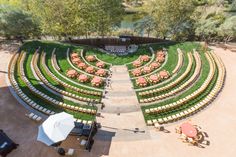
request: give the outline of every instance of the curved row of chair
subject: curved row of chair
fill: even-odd
[[[40,91],[33,86],[28,79],[25,74],[23,64],[27,53],[23,52],[22,57],[20,61],[20,75],[22,79],[29,89],[29,90],[40,98],[43,99],[51,104],[55,105],[62,108],[74,111],[76,111],[89,114],[96,114],[97,111],[94,109],[89,109],[82,106],[75,106],[67,104],[63,102],[57,100]]]
[[[50,71],[46,65],[45,59],[46,57],[46,53],[43,53],[41,57],[41,59],[45,69],[46,70],[48,75],[52,76],[52,77],[54,80],[55,81],[66,87],[79,92],[82,93],[92,95],[102,96],[103,89],[96,88],[84,85],[85,84],[80,84],[66,77],[62,74],[56,69],[54,63],[53,65],[52,57],[51,60],[51,64],[54,71],[61,77],[66,80],[68,81],[63,81],[61,80],[57,77]],[[70,82],[75,85],[78,86],[86,88],[86,89],[79,88],[74,86],[70,85],[67,83],[65,82]],[[54,51],[57,49],[52,50]]]
[[[180,73],[179,72],[184,65],[184,62],[183,61],[185,57],[184,56],[185,56],[183,52],[182,54],[182,56],[183,58],[182,59],[180,58],[179,57],[181,57],[179,54],[178,56],[178,61],[180,60],[183,63],[181,64],[176,64],[176,67],[174,68],[178,69],[176,73],[174,73],[172,72],[169,78],[163,81],[158,83],[159,84],[154,84],[150,86],[136,89],[135,90],[137,93],[137,95],[139,91],[140,92],[147,94],[146,91],[150,91],[155,89],[162,88],[160,87],[164,84],[172,83],[170,82],[172,81],[176,78],[180,76],[177,76],[182,74]],[[155,72],[160,70],[161,68],[162,70],[165,63],[163,64],[162,65],[162,66],[157,69],[149,74],[145,75],[148,76],[155,74],[153,73]],[[169,59],[167,58],[165,62]]]
[[[15,80],[15,76],[14,75],[17,61],[18,59],[18,64],[20,64],[20,58],[22,54],[20,55],[19,53],[15,53],[12,58],[9,64],[8,71],[8,77],[11,85],[14,91],[20,98],[22,100],[28,105],[32,108],[41,112],[45,114],[46,115],[51,115],[55,114],[55,112],[49,109],[42,106],[30,98],[23,92],[18,84],[19,83]],[[74,121],[79,122],[86,124],[92,124],[92,122],[91,120],[75,119],[74,120]],[[19,67],[17,68],[18,72],[20,70]]]
[[[71,97],[80,101],[90,102],[94,101],[92,102],[100,102],[100,100],[98,99],[93,99],[80,96],[77,95],[66,91],[59,88],[58,88],[50,83],[43,75],[38,67],[37,62],[38,64],[39,53],[35,52],[35,54],[33,56],[32,61],[33,65],[33,69],[37,75],[40,79],[40,81],[42,81],[46,86],[60,94],[65,95]]]
[[[100,96],[103,94],[100,92],[87,90],[85,89],[78,88],[74,86],[68,84],[64,81],[61,80],[52,73],[47,66],[45,62],[45,58],[46,54],[44,53],[42,53],[41,58],[41,60],[40,58],[42,66],[46,72],[53,80],[66,88],[68,88],[77,92],[90,95]]]
[[[172,74],[174,74],[178,72],[183,64],[183,51],[182,53],[181,49],[177,48],[178,56],[178,62],[175,68],[172,72]]]
[[[226,73],[224,65],[220,58],[214,54],[212,51],[211,56],[213,57],[217,67],[218,71],[218,75],[217,80],[214,87],[203,100],[200,101],[193,106],[180,112],[163,118],[153,119],[147,120],[147,125],[154,125],[155,123],[159,123],[159,124],[171,122],[181,119],[182,119],[195,113],[199,111],[213,101],[217,95],[218,95],[222,88],[224,84],[225,77],[225,73]]]
[[[67,55],[67,61],[71,67],[73,69],[74,69],[79,73],[80,73],[93,77],[95,76],[103,79],[104,81],[106,78],[107,77],[103,77],[96,75],[95,75],[88,73],[87,72],[82,70],[78,68],[71,62],[70,55],[70,49],[68,48],[66,53]],[[55,54],[55,51],[54,52]]]
[[[55,67],[57,71],[61,71],[61,69],[58,64],[56,58],[55,51],[53,51],[52,54],[52,61],[55,66]]]
[[[199,54],[196,52],[194,52],[194,57],[196,62],[196,66],[194,70],[195,70],[192,76],[185,82],[178,87],[164,94],[143,99],[140,99],[141,104],[143,102],[147,103],[160,100],[174,95],[182,91],[192,84],[200,74],[201,70],[201,60]]]
[[[206,79],[203,84],[202,84],[200,88],[197,89],[197,90],[183,98],[182,98],[175,102],[161,106],[149,108],[150,109],[145,109],[145,113],[148,114],[157,113],[167,111],[171,109],[176,108],[194,99],[198,96],[203,93],[208,86],[212,80],[214,76],[215,69],[215,65],[214,61],[208,53],[205,53],[207,59],[210,65],[210,71]]]
[[[19,97],[26,103],[33,108],[47,115],[51,115],[55,114],[55,112],[43,107],[31,99],[22,91],[17,82],[15,79],[14,75],[14,71],[16,67],[17,60],[21,57],[19,53],[16,53],[12,58],[10,63],[9,66],[9,72],[8,76],[11,84],[14,90]]]
[[[93,67],[95,69],[103,69],[101,68],[100,68],[89,63],[84,57],[84,52],[83,48],[80,52],[80,55],[84,63],[88,65],[89,66]],[[102,61],[100,62],[102,62],[106,65],[104,66],[110,66],[110,65]],[[105,71],[109,72],[109,70],[104,68]]]
[[[159,88],[153,89],[148,90],[141,92],[138,93],[139,96],[144,96],[151,95],[162,92],[166,90],[168,90],[176,86],[177,85],[187,77],[191,71],[193,64],[193,57],[192,53],[189,53],[187,54],[189,62],[188,63],[187,68],[183,74],[175,80],[174,81],[170,83],[165,86]],[[147,101],[143,101],[144,103]]]

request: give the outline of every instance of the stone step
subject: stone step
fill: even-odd
[[[108,91],[108,92],[105,96],[107,97],[120,96],[126,97],[129,96],[127,97],[134,96],[136,97],[136,94],[130,91]]]
[[[135,105],[126,104],[120,105],[122,104],[112,104],[114,105],[105,104],[105,107],[101,110],[99,110],[99,112],[104,113],[110,113],[117,114],[124,113],[135,112],[140,111],[140,107]]]

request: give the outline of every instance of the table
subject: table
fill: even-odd
[[[187,122],[185,123],[184,123],[180,126],[182,133],[188,137],[192,138],[197,136],[197,129],[191,124]]]

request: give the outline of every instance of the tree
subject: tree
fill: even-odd
[[[149,38],[151,32],[154,31],[155,27],[155,23],[153,18],[150,16],[145,16],[142,20],[137,22],[134,24],[135,28],[136,31],[140,33],[138,34],[143,33],[145,33],[146,32]],[[145,32],[142,32],[143,31]]]
[[[228,42],[236,38],[236,16],[231,16],[231,17],[226,19],[223,24],[219,27],[218,31],[218,35],[223,38],[224,41],[227,42]]]
[[[168,36],[178,38],[178,34],[183,31],[190,28],[191,20],[191,16],[194,10],[194,5],[192,1],[193,0],[148,0],[145,7],[149,15],[151,15],[155,22],[155,29],[159,37],[165,38]]]
[[[209,0],[203,5],[199,5],[195,11],[196,16],[195,17],[195,32],[197,37],[202,40],[213,41],[220,41],[224,40],[225,42],[231,40],[231,39],[235,39],[234,28],[236,24],[235,20],[234,20],[236,16],[232,13],[233,11],[232,9],[235,2],[231,0]]]
[[[0,10],[0,34],[8,38],[12,37],[17,38],[21,38],[19,39],[33,37],[38,36],[40,35],[40,31],[38,23],[34,21],[31,15],[31,14],[24,12],[17,8],[7,5],[1,5]]]
[[[81,7],[80,14],[84,24],[87,28],[87,34],[94,33],[99,34],[97,35],[103,36],[110,32],[112,30],[113,26],[120,22],[122,18],[123,12],[124,14],[124,9],[122,5],[122,0],[85,0],[81,2],[79,2],[80,9]]]
[[[49,35],[61,37],[67,37],[73,35],[77,35],[80,30],[80,18],[78,18],[77,13],[77,3],[73,0],[66,0],[68,1],[60,0],[43,0],[45,1],[37,0],[28,0],[28,5],[26,6],[29,10],[29,11],[33,13],[34,17],[40,20],[40,25],[42,30],[44,34]]]
[[[55,36],[64,37],[83,35],[87,35],[93,33],[103,36],[110,31],[113,25],[121,20],[123,11],[122,2],[121,0],[112,0],[114,1],[106,0],[85,0],[81,1],[75,0],[66,0],[68,1],[60,0],[23,0],[27,1],[28,5],[25,5],[25,9],[29,9],[35,16],[36,18],[40,19],[41,26],[43,33]]]

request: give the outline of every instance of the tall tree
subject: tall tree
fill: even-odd
[[[80,10],[84,23],[87,27],[87,32],[90,33],[96,33],[99,35],[103,36],[105,35],[111,31],[113,26],[118,23],[122,20],[122,16],[124,12],[124,10],[122,4],[122,0],[85,0],[81,2],[79,2],[79,3],[81,10]]]
[[[0,5],[0,34],[7,37],[8,38],[12,37],[16,37],[20,39],[25,38],[38,36],[40,35],[40,31],[38,23],[37,23],[33,20],[32,15],[19,9],[9,5]]]
[[[191,16],[194,10],[194,5],[192,0],[147,0],[145,7],[149,15],[150,15],[154,18],[155,24],[155,29],[157,33],[157,35],[163,38],[167,37],[168,36],[177,38],[178,34],[186,29],[190,29],[191,27]]]

